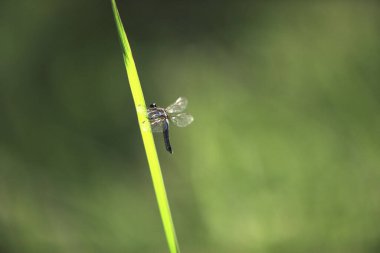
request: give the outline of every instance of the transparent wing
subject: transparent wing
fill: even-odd
[[[155,133],[159,132],[163,132],[164,124],[163,120],[156,120],[152,122],[151,123],[148,119],[144,121],[142,125],[142,130],[145,131],[149,131],[149,125],[150,123],[150,127],[151,131]]]
[[[163,132],[164,126],[164,120],[157,120],[153,122],[151,122],[151,128],[152,132]]]
[[[185,113],[181,113],[170,117],[171,120],[174,124],[175,125],[179,127],[185,127],[193,122],[194,120],[193,116],[189,114]]]
[[[188,102],[188,100],[187,99],[183,97],[179,97],[176,101],[176,102],[170,105],[165,109],[167,113],[171,114],[178,113],[179,113],[185,110],[187,106]]]

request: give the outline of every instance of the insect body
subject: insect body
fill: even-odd
[[[192,123],[194,119],[191,115],[183,112],[186,108],[188,103],[187,98],[179,97],[176,102],[166,108],[156,107],[158,106],[154,103],[151,104],[148,109],[148,118],[153,132],[161,132],[163,133],[166,150],[172,154],[172,150],[169,138],[169,120],[175,125],[180,127],[184,127]]]

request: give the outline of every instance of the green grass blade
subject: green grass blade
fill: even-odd
[[[160,166],[153,138],[152,132],[146,129],[146,123],[143,122],[147,120],[146,115],[146,109],[145,102],[142,90],[134,61],[132,55],[131,49],[116,5],[115,0],[111,0],[113,11],[118,32],[121,43],[125,65],[137,113],[140,128],[150,170],[154,188],[166,236],[168,245],[171,253],[180,253],[179,249],[168,201],[165,188]],[[148,123],[148,128],[150,127]]]

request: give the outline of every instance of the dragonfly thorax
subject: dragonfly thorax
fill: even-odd
[[[168,117],[168,116],[164,108],[156,107],[153,108],[155,109],[148,110],[148,118],[151,122],[156,120],[163,119],[167,119]]]

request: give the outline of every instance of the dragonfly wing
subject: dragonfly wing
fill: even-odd
[[[164,121],[162,120],[158,120],[151,122],[151,128],[152,132],[158,133],[159,132],[163,132],[164,128]]]
[[[162,122],[158,122],[150,123],[149,120],[145,120],[147,121],[144,121],[141,127],[144,132],[150,131],[156,133],[163,132],[163,124]]]
[[[185,127],[192,123],[194,120],[193,116],[189,114],[185,113],[181,113],[170,117],[171,120],[174,124],[175,125],[179,127]]]
[[[179,97],[176,101],[176,102],[170,105],[165,109],[167,113],[171,114],[178,113],[179,113],[185,110],[187,106],[188,102],[188,100],[187,99],[183,97]]]

